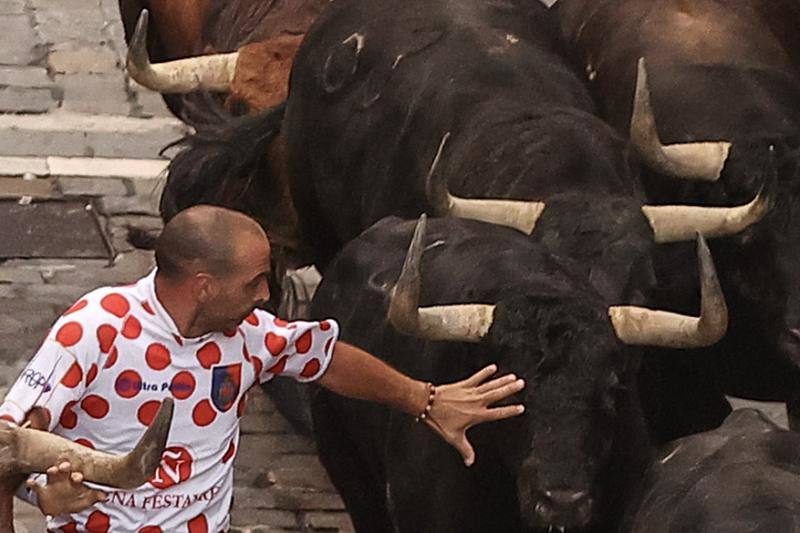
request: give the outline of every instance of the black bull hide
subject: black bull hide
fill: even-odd
[[[693,354],[666,368],[652,369],[649,388],[662,388],[666,401],[652,409],[665,411],[674,423],[663,429],[666,439],[717,425],[729,410],[722,392],[755,399],[787,401],[794,427],[797,423],[796,407],[800,385],[800,289],[795,276],[800,262],[800,178],[798,171],[800,136],[800,3],[781,0],[615,1],[560,0],[555,7],[572,53],[585,67],[604,116],[621,134],[628,134],[639,57],[646,61],[652,105],[658,132],[664,144],[721,140],[731,142],[730,153],[717,182],[683,182],[664,176],[655,168],[644,174],[649,196],[656,202],[691,202],[709,205],[731,205],[753,194],[770,175],[777,174],[778,200],[770,215],[738,236],[712,243],[731,313],[729,331],[723,341],[703,355]],[[685,309],[694,304],[691,249],[678,245],[659,250],[656,273],[662,290],[657,305]],[[682,412],[707,412],[710,417],[683,424]]]
[[[429,220],[422,266],[422,306],[467,303],[497,304],[491,329],[480,343],[426,341],[397,333],[385,320],[390,291],[399,274],[415,224],[387,217],[346,246],[331,265],[313,300],[314,316],[334,316],[342,323],[343,339],[371,351],[401,371],[435,383],[458,381],[490,363],[497,363],[500,373],[513,372],[527,381],[526,390],[508,401],[525,403],[527,413],[512,420],[477,427],[470,432],[478,462],[466,469],[457,453],[422,424],[416,426],[412,418],[379,405],[345,399],[321,388],[312,402],[320,456],[342,496],[358,530],[373,533],[393,531],[529,532],[552,526],[580,527],[591,518],[591,531],[611,531],[631,486],[641,475],[649,449],[635,389],[640,350],[622,345],[616,338],[607,314],[607,304],[575,269],[575,264],[558,260],[514,230],[478,222],[448,218]]]
[[[800,514],[800,465],[796,451],[800,445],[800,434],[780,429],[757,410],[743,409],[731,413],[720,428],[680,439],[664,447],[645,474],[639,502],[633,505],[623,530],[632,533],[791,533],[797,531],[797,518]]]

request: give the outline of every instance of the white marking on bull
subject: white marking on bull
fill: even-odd
[[[676,446],[676,448],[665,457],[664,458],[660,460],[661,465],[665,464],[674,457],[677,453],[682,447],[682,443],[681,445]]]
[[[356,43],[356,53],[358,54],[363,49],[365,41],[364,35],[356,32],[343,41],[342,40],[342,44],[347,44],[353,41],[357,42]]]
[[[432,249],[436,248],[445,244],[445,240],[441,239],[439,239],[427,246],[423,249],[424,252]]]
[[[438,164],[440,158],[443,152],[445,146],[452,132],[447,132],[443,137],[438,148],[436,155],[432,163],[427,176],[432,176]]]
[[[592,63],[588,63],[586,66],[586,72],[588,76],[589,81],[593,81],[596,78],[597,74],[597,70],[590,64]]]
[[[508,33],[510,34],[506,34],[506,40],[511,44],[516,44],[518,43],[520,39],[515,35]]]
[[[398,65],[400,62],[404,57],[404,56],[405,55],[401,54],[397,56],[391,68],[394,70]]]

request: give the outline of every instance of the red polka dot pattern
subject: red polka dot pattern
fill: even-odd
[[[116,347],[113,347],[104,365],[105,370],[106,369],[111,368],[117,361],[118,355],[118,351]]]
[[[152,400],[144,403],[139,408],[137,412],[137,418],[142,425],[149,426],[152,422],[162,402],[156,400]]]
[[[167,347],[159,343],[154,343],[149,345],[146,351],[146,362],[151,369],[158,371],[165,369],[171,364],[171,355]]]
[[[117,293],[112,293],[102,298],[101,303],[101,307],[108,312],[115,316],[122,318],[127,315],[130,310],[130,305],[125,297]]]
[[[245,319],[248,323],[254,326],[258,326],[260,322],[258,318],[255,314],[256,313],[250,313]]]
[[[88,301],[84,299],[81,299],[72,306],[66,311],[64,312],[62,316],[66,316],[73,313],[78,311],[84,308],[88,305]]]
[[[86,529],[88,533],[108,533],[110,526],[110,519],[108,515],[99,510],[93,512],[90,514],[86,523]]]
[[[210,424],[215,420],[217,414],[209,400],[203,400],[194,407],[192,415],[193,420],[196,425],[202,427],[208,426]]]
[[[288,357],[284,355],[279,361],[269,368],[267,370],[268,373],[276,374],[280,374],[284,371]]]
[[[198,350],[196,355],[200,363],[205,369],[209,369],[214,365],[220,362],[221,358],[221,351],[217,343],[212,341],[207,343]]]
[[[297,353],[301,354],[305,354],[310,350],[312,343],[312,331],[310,330],[304,333],[296,340],[295,345],[295,349]]]
[[[83,411],[93,418],[98,419],[104,418],[108,414],[110,406],[107,400],[97,395],[89,395],[84,398],[80,404]]]
[[[60,416],[59,421],[60,425],[66,429],[74,429],[77,425],[78,420],[76,415],[73,410],[73,408],[77,403],[77,401],[69,401],[64,407]]]
[[[322,331],[327,331],[331,328],[331,324],[326,320],[321,322],[320,322],[319,326]]]
[[[263,367],[263,363],[259,357],[255,356],[251,356],[251,362],[253,365],[256,378],[258,378],[261,374]]]
[[[86,386],[89,387],[96,378],[98,374],[98,367],[97,365],[93,363],[90,368],[87,374],[86,381]]]
[[[74,388],[78,386],[81,382],[83,378],[83,372],[81,368],[75,361],[61,380],[62,384],[69,388]]]
[[[243,343],[242,348],[242,354],[246,361],[250,362],[251,358],[250,359],[250,354],[248,349],[246,343]]]
[[[0,420],[3,420],[16,424],[16,420],[10,415],[4,414],[6,415],[0,415]]]
[[[196,381],[193,375],[187,371],[181,371],[174,376],[170,385],[170,390],[172,394],[176,399],[181,400],[188,398],[193,394],[196,386]]]
[[[91,449],[95,449],[95,446],[88,440],[84,438],[79,438],[75,440],[75,444],[76,443]]]
[[[268,332],[265,338],[265,344],[268,350],[273,356],[277,356],[281,354],[285,348],[287,344],[287,340],[285,337],[276,334],[272,332]]]
[[[201,514],[188,522],[188,527],[189,533],[208,533],[208,524],[205,516]]]
[[[129,316],[126,320],[123,327],[122,331],[122,335],[127,338],[132,340],[137,338],[141,335],[142,327],[140,321],[134,316]]]
[[[97,328],[97,336],[101,353],[108,353],[113,345],[117,335],[117,330],[112,326],[108,324],[103,324]]]
[[[161,528],[158,526],[146,526],[142,528],[141,528],[138,533],[163,533]]]
[[[310,378],[316,375],[319,371],[321,367],[320,363],[317,359],[313,359],[306,363],[300,375],[305,378]]]
[[[180,336],[173,334],[173,338],[174,338],[176,342],[179,346],[183,346],[184,343],[182,338]]]
[[[65,347],[70,347],[75,345],[81,340],[83,333],[83,327],[77,322],[70,322],[63,325],[56,334],[56,340]]]
[[[237,332],[237,329],[233,328],[231,329],[227,329],[223,330],[223,334],[227,337],[230,337],[228,338],[235,336]]]
[[[280,318],[276,317],[275,317],[273,321],[276,326],[281,327],[286,327],[288,324],[288,322]]]
[[[142,301],[141,303],[142,307],[147,313],[151,315],[155,315],[155,313],[150,305],[148,301]]]
[[[63,525],[58,529],[63,533],[77,533],[77,523],[75,522],[71,522],[67,524]]]
[[[223,463],[227,463],[235,454],[236,448],[233,441],[231,441],[228,448],[223,457],[222,460]]]
[[[140,392],[142,384],[142,378],[135,370],[124,370],[117,378],[115,382],[115,390],[118,395],[123,398],[133,398]]]

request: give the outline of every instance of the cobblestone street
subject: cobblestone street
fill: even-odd
[[[37,201],[72,199],[92,204],[113,251],[113,261],[101,258],[10,258],[0,262],[0,392],[3,396],[54,321],[79,295],[101,285],[127,283],[147,272],[152,266],[152,253],[134,249],[126,240],[127,227],[158,228],[159,174],[167,163],[157,155],[160,149],[186,132],[185,126],[169,114],[158,95],[142,89],[126,77],[123,67],[126,48],[116,0],[0,0],[0,200],[11,206],[35,205]],[[252,389],[243,423],[243,438],[236,462],[236,488],[232,522],[236,531],[351,531],[350,521],[316,457],[313,442],[295,434],[260,389]],[[45,530],[39,511],[16,501],[17,531],[35,533]],[[4,239],[25,240],[26,236],[5,234]],[[50,239],[58,244],[58,233]]]

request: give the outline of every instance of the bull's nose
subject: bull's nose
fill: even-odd
[[[592,500],[586,491],[561,490],[549,490],[544,492],[536,506],[535,511],[542,523],[568,528],[577,527],[585,527],[591,520]]]

